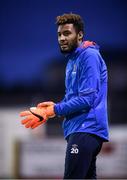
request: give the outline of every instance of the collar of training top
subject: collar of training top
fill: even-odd
[[[79,45],[81,46],[79,46],[72,52],[65,55],[65,57],[69,58],[67,59],[73,58],[78,55],[83,51],[85,51],[83,50],[89,47],[97,49],[99,49],[99,47],[95,42],[91,41],[84,41]]]

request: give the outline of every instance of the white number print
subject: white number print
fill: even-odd
[[[71,148],[71,154],[78,154],[79,150],[78,148]]]

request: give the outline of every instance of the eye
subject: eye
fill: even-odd
[[[58,32],[58,37],[62,36],[60,35],[62,34]]]
[[[72,33],[69,31],[64,31],[63,35],[64,33],[64,36],[68,36]]]

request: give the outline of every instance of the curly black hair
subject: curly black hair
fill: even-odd
[[[84,35],[84,22],[80,15],[71,13],[68,14],[64,14],[60,16],[57,16],[56,19],[56,23],[59,27],[59,25],[69,24],[73,24],[75,28],[77,33],[81,31],[82,31]]]

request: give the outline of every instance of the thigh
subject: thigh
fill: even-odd
[[[96,170],[96,157],[93,157],[92,161],[91,162],[90,166],[86,175],[86,179],[97,179]]]
[[[65,168],[64,179],[82,179],[86,178],[92,162],[93,158],[94,154],[95,155],[98,144],[98,141],[97,143],[95,139],[88,134],[86,133],[75,133],[69,136],[68,143],[66,153],[65,164]]]
[[[96,171],[96,162],[97,156],[99,153],[102,147],[102,140],[101,142],[98,138],[95,140],[99,141],[98,145],[96,146],[94,147],[96,147],[94,151],[93,152],[92,158],[88,171],[86,175],[86,179],[96,179],[97,178]]]

